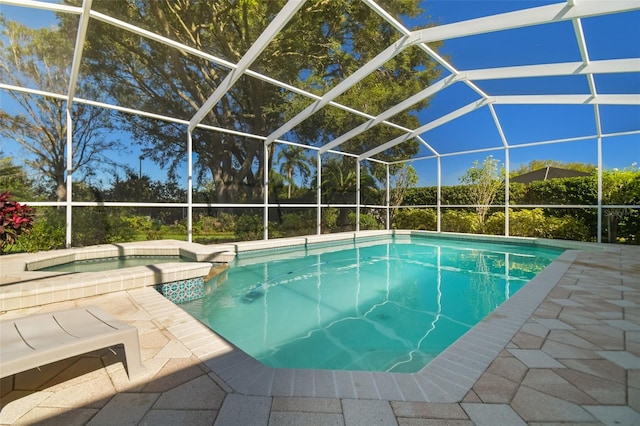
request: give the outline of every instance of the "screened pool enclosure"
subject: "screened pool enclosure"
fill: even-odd
[[[640,179],[640,0],[500,1],[434,1],[314,0],[232,1],[70,0],[64,1],[0,0],[3,33],[0,78],[3,165],[19,170],[32,189],[20,194],[20,180],[6,186],[35,209],[55,208],[64,219],[66,246],[76,245],[74,229],[87,225],[85,213],[129,212],[150,222],[147,239],[158,235],[162,226],[174,226],[172,233],[194,242],[205,234],[206,223],[221,230],[229,219],[250,239],[351,230],[418,227],[435,231],[483,232],[517,236],[515,220],[550,221],[573,218],[557,227],[584,226],[584,240],[602,242],[616,227],[638,242],[640,219]],[[515,176],[550,166],[560,169],[580,169],[583,174],[566,184],[549,185],[548,169],[536,183],[510,182]],[[481,226],[462,226],[469,214],[477,216]]]

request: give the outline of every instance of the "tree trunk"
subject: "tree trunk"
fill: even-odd
[[[608,221],[608,225],[607,229],[608,233],[608,242],[611,243],[615,243],[617,239],[618,216],[616,215],[608,214],[607,217]]]
[[[56,188],[57,200],[59,202],[66,201],[67,195],[66,184],[63,179],[62,183],[58,180]]]

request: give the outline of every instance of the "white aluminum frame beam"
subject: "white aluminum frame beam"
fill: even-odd
[[[538,77],[546,77],[580,75],[614,73],[619,73],[640,72],[640,58],[631,58],[627,59],[616,59],[593,61],[586,64],[583,62],[573,62],[531,65],[506,67],[470,70],[460,72],[456,80],[488,80],[521,78]]]
[[[252,45],[232,70],[216,88],[214,92],[194,115],[190,121],[188,130],[192,131],[213,108],[218,102],[231,88],[235,83],[245,72],[271,42],[304,4],[306,0],[289,0]]]
[[[640,6],[632,2],[616,0],[612,0],[605,2],[585,2],[575,5],[557,4],[522,10],[439,26],[416,31],[402,37],[324,95],[322,99],[313,103],[267,137],[266,143],[269,144],[289,131],[337,97],[366,77],[375,70],[410,46],[419,43],[427,43],[467,36],[555,22],[558,22],[592,16],[635,10],[640,8]]]
[[[403,50],[417,42],[417,36],[412,35],[402,37],[352,74],[327,92],[321,99],[314,102],[283,125],[268,136],[266,140],[267,145],[271,143],[292,129],[313,114],[318,111],[373,72],[385,63],[403,51]]]
[[[236,68],[236,64],[175,41],[168,38],[104,14],[92,10],[90,16],[93,18],[135,34],[201,58],[232,70]],[[251,70],[247,69],[244,74],[281,88],[314,100],[320,100],[322,97],[312,93]],[[367,119],[373,118],[371,115],[333,101],[328,104]],[[409,130],[394,123],[386,122],[386,124],[404,131]],[[43,6],[44,9],[52,9]],[[6,0],[0,0],[1,3]]]
[[[501,96],[492,97],[486,100],[482,99],[469,104],[416,129],[411,133],[404,135],[398,137],[366,152],[357,157],[361,160],[368,159],[373,156],[407,140],[426,132],[471,112],[486,105],[509,105],[526,104],[531,105],[535,104],[558,105],[640,105],[640,94],[626,95],[601,95],[593,96],[589,94],[583,95],[523,95]]]
[[[419,43],[428,43],[493,32],[564,21],[601,15],[639,10],[640,6],[639,2],[624,0],[609,0],[605,1],[581,1],[572,6],[560,3],[521,10],[463,21],[414,31],[419,35]]]
[[[601,94],[594,96],[590,94],[579,95],[520,95],[498,96],[492,97],[492,103],[497,104],[554,104],[577,105],[581,104],[588,105],[640,105],[640,94]]]
[[[68,88],[67,101],[68,109],[71,104],[75,96],[77,83],[86,37],[89,21],[89,12],[90,12],[93,0],[83,0],[82,13],[80,14],[77,34],[74,49],[74,53],[71,66],[69,86]]]
[[[66,214],[65,247],[71,247],[72,241],[72,220],[73,216],[72,212],[73,192],[73,129],[74,123],[72,117],[73,100],[75,95],[77,83],[85,40],[88,26],[89,18],[88,14],[91,9],[92,0],[84,0],[79,20],[70,73],[69,83],[66,100],[66,180]]]
[[[398,137],[364,153],[358,156],[359,160],[370,159],[368,158],[386,150],[392,147],[404,142],[425,132],[455,119],[484,106],[488,104],[491,100],[480,99],[482,100],[475,101],[467,105],[415,129],[410,133]]]
[[[582,62],[559,63],[553,64],[519,66],[498,68],[480,69],[459,72],[457,75],[450,75],[438,81],[425,89],[348,132],[342,135],[320,148],[321,152],[325,152],[338,146],[403,111],[457,82],[471,80],[487,80],[534,77],[547,77],[569,75],[581,75],[607,73],[617,73],[640,72],[640,58],[632,58],[630,59],[621,59],[594,61],[586,65]],[[425,141],[425,146],[435,154],[439,153]],[[506,144],[504,137],[502,141]]]
[[[26,0],[0,0],[0,4],[4,4],[14,6],[25,7],[64,13],[81,14],[84,12],[82,7],[71,6],[62,4],[48,3],[40,1]]]
[[[391,108],[381,113],[373,119],[366,122],[326,144],[319,150],[325,152],[338,146],[369,129],[377,125],[401,112],[422,101],[449,86],[457,81],[456,75],[451,75],[442,79],[423,90]],[[436,154],[435,150],[427,145],[430,150]]]

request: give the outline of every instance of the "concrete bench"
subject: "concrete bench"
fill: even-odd
[[[136,328],[120,321],[98,307],[89,307],[72,309],[0,321],[0,377],[4,377],[57,361],[96,350],[121,344],[124,346],[127,372],[130,379],[145,372],[140,356],[138,333]]]

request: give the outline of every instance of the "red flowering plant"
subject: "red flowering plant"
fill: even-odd
[[[9,199],[11,193],[7,191],[0,194],[0,254],[4,253],[11,246],[15,243],[17,238],[21,235],[30,232],[33,226],[34,218],[33,209],[25,205]]]

